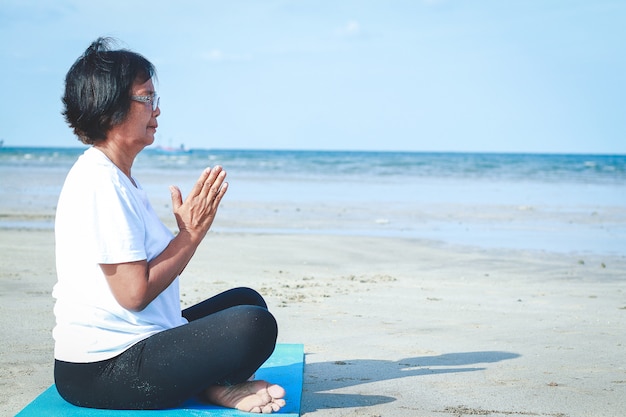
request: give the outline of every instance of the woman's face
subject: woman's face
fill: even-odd
[[[152,111],[152,104],[138,101],[132,100],[129,112],[126,118],[120,125],[116,126],[119,134],[123,137],[126,144],[133,148],[138,148],[139,151],[145,147],[150,145],[154,142],[154,138],[158,125],[157,118],[160,114],[160,107]],[[143,83],[134,83],[131,90],[131,96],[151,96],[155,95],[154,85],[151,79]]]

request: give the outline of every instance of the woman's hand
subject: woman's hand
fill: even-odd
[[[161,293],[184,269],[211,226],[222,198],[226,192],[228,184],[224,181],[226,173],[221,167],[217,166],[212,169],[208,168],[204,171],[186,199],[182,202],[182,195],[178,187],[170,187],[173,205],[173,209],[180,232],[170,243],[161,254],[149,262],[145,260],[118,264],[104,264],[100,265],[115,298],[122,307],[132,311],[141,311]]]
[[[179,188],[175,186],[170,187],[174,215],[181,233],[188,233],[193,242],[198,244],[205,236],[212,224],[221,201],[228,188],[228,183],[225,182],[226,173],[220,165],[215,167],[205,169],[183,203],[182,194]]]

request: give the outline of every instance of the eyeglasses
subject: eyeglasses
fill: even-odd
[[[153,95],[141,96],[130,96],[131,100],[132,100],[145,103],[150,103],[152,108],[153,113],[157,109],[159,105],[160,98],[155,92]]]

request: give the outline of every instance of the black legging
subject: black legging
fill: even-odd
[[[277,325],[264,300],[256,291],[246,288],[236,288],[220,294],[185,310],[181,313],[190,323],[155,334],[134,345],[116,357],[107,360],[89,363],[74,363],[55,360],[54,376],[57,389],[63,398],[74,405],[93,408],[118,409],[158,409],[174,407],[212,385],[231,385],[247,381],[269,357],[275,348],[277,333]]]

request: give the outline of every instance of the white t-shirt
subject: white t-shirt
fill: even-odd
[[[93,362],[112,358],[137,342],[155,333],[187,323],[181,315],[178,278],[141,312],[132,312],[120,306],[114,297],[99,264],[111,264],[153,259],[165,249],[174,236],[158,218],[139,183],[135,186],[101,151],[92,147],[81,155],[68,174],[58,201],[55,225],[57,281],[52,294],[56,301],[54,309],[56,325],[53,331],[55,342],[55,358],[69,362]]]

